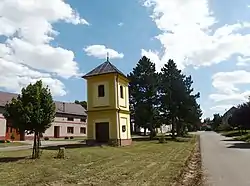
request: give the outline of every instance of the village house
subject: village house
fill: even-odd
[[[233,106],[234,107],[232,107],[223,114],[222,119],[222,124],[227,125],[228,125],[228,120],[232,115],[235,111],[236,109],[237,111],[237,108]]]
[[[73,103],[67,103],[63,102],[55,101],[56,109],[56,115],[55,119],[50,128],[47,129],[43,135],[43,137],[54,138],[77,137],[85,137],[87,132],[86,128],[87,126],[86,122],[87,116],[86,111],[81,105]],[[13,97],[17,97],[17,94],[10,93],[6,92],[0,92],[0,139],[10,139],[13,133],[15,140],[24,140],[33,139],[33,135],[28,135],[24,133],[18,133],[15,129],[11,127],[11,122],[5,119],[3,115],[5,105],[9,100],[10,102]]]

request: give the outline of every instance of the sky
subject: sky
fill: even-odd
[[[203,111],[203,118],[210,117],[215,113],[223,113],[232,106],[237,105],[248,100],[250,93],[250,0],[219,0],[111,0],[107,1],[93,0],[7,0],[0,0],[0,90],[10,92],[19,93],[21,88],[40,79],[51,89],[54,99],[63,101],[86,100],[86,81],[80,77],[106,60],[107,51],[109,53],[110,61],[127,75],[135,67],[139,59],[144,55],[150,58],[156,65],[157,71],[170,59],[174,60],[179,68],[187,75],[191,75],[194,81],[193,88],[201,93],[199,102]]]

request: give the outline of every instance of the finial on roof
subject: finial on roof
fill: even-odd
[[[109,52],[107,52],[107,62],[109,62]]]

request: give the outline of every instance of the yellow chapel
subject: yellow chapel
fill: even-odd
[[[98,143],[108,143],[114,144],[118,146],[122,146],[131,145],[132,141],[131,137],[130,122],[129,99],[129,92],[128,87],[129,81],[126,76],[111,63],[109,62],[109,58],[107,58],[107,61],[103,63],[82,77],[87,80],[87,144],[92,145]]]

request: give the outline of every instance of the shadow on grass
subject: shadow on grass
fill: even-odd
[[[62,147],[64,147],[66,149],[83,148],[96,147],[102,147],[106,145],[107,144],[100,144],[88,145],[85,143],[81,143],[79,144],[69,144],[61,145],[57,145],[42,147],[42,149],[49,150],[57,150]]]
[[[223,136],[230,137],[235,137],[245,135],[249,133],[247,132],[245,132],[233,131],[234,132],[222,133]]]
[[[229,148],[233,148],[246,149],[250,149],[250,143],[234,143],[236,144],[231,144],[233,145],[226,147]]]
[[[178,137],[174,138],[167,136],[165,138],[164,136],[166,143],[167,141],[182,142],[186,142],[190,141],[192,137]],[[148,138],[150,137],[145,138],[145,137],[140,138],[136,137],[138,138],[133,138],[132,140],[137,142],[148,141],[159,141],[161,137],[156,137],[152,139]]]
[[[222,140],[220,141],[239,141],[241,140],[233,139],[224,139]]]
[[[15,162],[23,159],[27,159],[29,157],[26,156],[24,157],[0,157],[0,163],[4,163]]]

